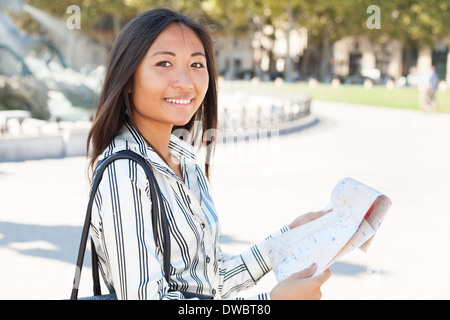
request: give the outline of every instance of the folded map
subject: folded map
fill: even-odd
[[[267,240],[267,247],[276,279],[280,281],[292,274],[307,268],[313,264],[317,264],[316,274],[321,273],[333,263],[358,247],[366,253],[371,242],[391,205],[391,201],[388,197],[373,189],[351,178],[346,178],[338,182],[331,194],[331,200],[324,210],[332,209],[331,212],[319,218],[273,238]]]

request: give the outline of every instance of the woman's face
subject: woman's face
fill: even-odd
[[[140,130],[151,126],[154,128],[164,126],[182,126],[189,122],[203,101],[208,88],[209,79],[204,47],[202,43],[193,30],[181,24],[172,24],[165,29],[153,43],[134,74],[134,87],[131,89],[135,108],[133,118]]]

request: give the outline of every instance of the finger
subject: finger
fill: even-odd
[[[314,213],[315,216],[320,217],[325,215],[331,212],[332,210],[332,208],[328,210],[322,210]]]
[[[331,272],[329,268],[327,269],[315,277],[319,282],[323,284],[325,282],[331,277]]]
[[[329,212],[323,211],[319,211],[317,212],[312,212],[308,213],[308,214],[307,218],[309,222],[310,222],[322,217],[328,213]]]
[[[322,215],[325,215],[333,211],[333,209],[331,208],[327,210],[323,210],[319,211],[324,214]]]
[[[310,267],[299,272],[295,273],[295,276],[302,279],[307,278],[308,278],[312,277],[315,273],[317,269],[317,265],[315,262],[314,264],[310,266]]]

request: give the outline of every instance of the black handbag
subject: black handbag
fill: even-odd
[[[91,215],[94,198],[104,171],[109,164],[114,161],[120,159],[129,159],[134,161],[141,165],[145,172],[149,182],[149,186],[152,203],[152,217],[153,231],[156,244],[158,232],[158,223],[161,222],[162,235],[163,269],[166,280],[170,285],[170,239],[168,223],[164,205],[162,201],[162,195],[153,172],[144,158],[129,150],[125,150],[114,154],[104,160],[98,164],[92,186],[87,208],[86,216],[82,233],[79,249],[72,291],[70,300],[118,300],[115,293],[106,294],[102,295],[99,277],[99,265],[98,258],[92,238],[91,241],[92,265],[93,289],[94,295],[80,298],[78,298],[78,291],[87,242],[89,237],[89,231],[91,220]]]

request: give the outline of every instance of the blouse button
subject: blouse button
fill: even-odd
[[[216,295],[216,290],[214,289],[212,289],[212,294],[213,296]]]
[[[210,263],[210,258],[208,255],[206,258],[206,263]]]

